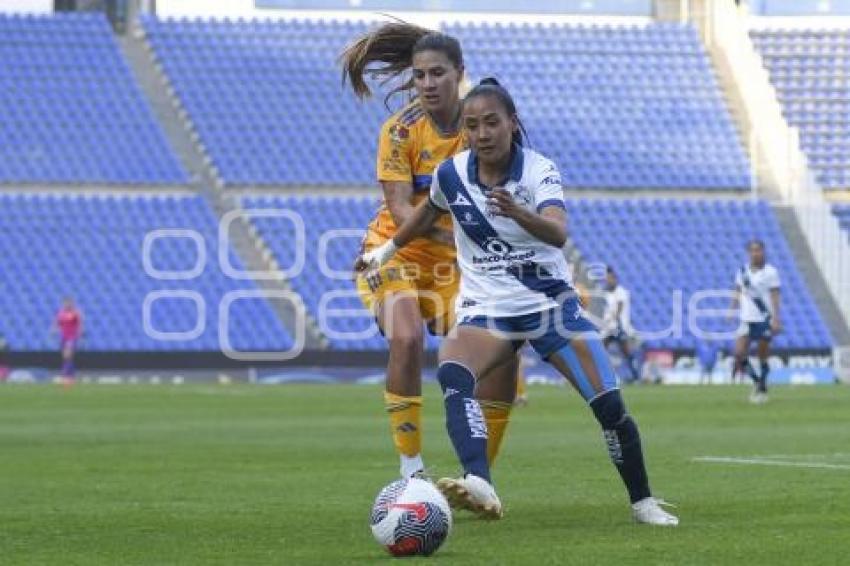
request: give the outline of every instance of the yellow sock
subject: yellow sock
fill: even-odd
[[[486,423],[488,432],[487,453],[489,466],[493,466],[500,449],[504,434],[508,424],[513,404],[499,401],[483,400],[479,400]]]
[[[517,377],[516,398],[524,398],[526,391],[526,384],[525,375],[519,370]]]
[[[385,406],[390,418],[393,440],[398,453],[409,458],[416,457],[421,453],[421,428],[420,417],[422,401],[422,396],[409,397],[397,395],[389,392],[384,393]]]

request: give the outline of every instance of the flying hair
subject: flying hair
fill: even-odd
[[[458,40],[450,35],[434,31],[399,20],[384,24],[361,36],[344,48],[339,57],[339,61],[342,67],[342,81],[343,87],[348,81],[357,97],[362,100],[370,97],[372,92],[366,80],[367,76],[381,81],[382,85],[402,77],[412,67],[414,54],[424,51],[432,50],[444,53],[457,69],[463,68],[462,50]],[[413,77],[408,77],[385,97],[385,105],[394,94],[413,89]]]

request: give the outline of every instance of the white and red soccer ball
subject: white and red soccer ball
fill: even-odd
[[[376,497],[371,514],[371,529],[376,540],[394,556],[431,555],[440,547],[449,535],[452,524],[451,509],[446,499],[431,482],[416,478],[396,480],[383,488]]]

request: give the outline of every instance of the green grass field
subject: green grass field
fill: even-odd
[[[375,493],[398,473],[377,386],[78,386],[68,392],[51,386],[0,386],[0,564],[373,564],[394,561],[371,539],[367,516]],[[750,407],[743,387],[641,387],[627,390],[627,399],[642,429],[655,494],[677,503],[682,525],[674,530],[632,524],[621,485],[607,458],[597,426],[577,396],[565,388],[531,387],[531,405],[517,411],[494,476],[507,512],[502,522],[483,523],[458,513],[451,537],[431,561],[446,564],[850,564],[850,387],[775,388],[768,406]],[[445,433],[437,388],[427,389],[425,456],[435,476],[457,472]],[[705,456],[755,459],[776,465],[698,462],[692,459]]]

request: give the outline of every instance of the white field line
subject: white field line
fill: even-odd
[[[834,453],[808,454],[769,454],[748,456],[751,458],[776,459],[783,459],[795,461],[821,461],[838,460],[840,464],[845,462],[850,463],[850,453],[844,452],[836,452]]]
[[[850,470],[850,464],[833,464],[821,462],[782,460],[763,458],[720,457],[703,456],[691,458],[691,462],[720,463],[746,465],[758,465],[784,467],[845,470]]]

